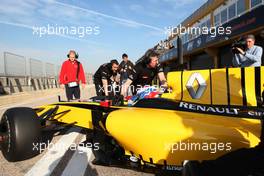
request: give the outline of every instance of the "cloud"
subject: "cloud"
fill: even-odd
[[[19,0],[15,1],[2,1],[1,3],[0,10],[0,14],[7,15],[17,15],[17,16],[21,15],[25,16],[30,15],[30,13],[40,6],[40,3],[36,1],[32,0]]]
[[[33,0],[26,0],[10,1],[4,0],[6,1],[1,2],[0,11],[0,20],[13,23],[17,23],[29,25],[39,25],[44,23],[63,24],[73,24],[77,25],[82,24],[85,20],[86,24],[94,25],[100,22],[104,25],[110,22],[109,20],[121,25],[134,28],[137,27],[142,28],[146,28],[152,30],[161,31],[162,29],[158,27],[146,24],[123,18],[116,17],[111,15],[88,9],[73,5],[52,0],[45,1],[43,0],[37,2]]]
[[[62,37],[67,39],[76,40],[82,42],[88,43],[94,45],[106,46],[106,45],[101,43],[90,41],[85,39],[77,38],[79,37],[74,37],[66,35],[54,34],[56,36]],[[4,21],[0,21],[0,24],[4,24],[14,26],[25,28],[32,30],[33,33],[33,27],[35,26],[32,26],[24,24],[9,22]],[[38,37],[37,35],[36,37]]]
[[[146,16],[153,17],[151,18],[156,18],[160,17],[161,11],[160,13],[159,9],[148,7],[143,7],[142,5],[138,4],[132,4],[130,5],[129,5],[128,9],[134,13],[140,14]]]
[[[163,12],[164,13],[169,16],[173,16],[177,17],[178,16],[174,14],[179,14],[181,15],[183,11],[184,13],[185,14],[190,13],[189,8],[192,8],[198,5],[199,6],[195,8],[197,8],[202,4],[206,2],[207,0],[171,0],[148,0],[149,6],[151,6],[154,8],[159,9],[159,8],[161,5],[167,7]]]
[[[135,21],[126,19],[113,16],[103,13],[102,13],[92,10],[87,9],[72,5],[64,3],[59,2],[57,1],[53,1],[54,3],[59,4],[66,7],[72,7],[70,8],[81,10],[86,12],[92,14],[99,16],[119,22],[119,24],[123,24],[127,23],[126,27],[127,26],[134,27],[143,27],[148,28],[154,30],[160,31],[164,30],[162,29],[161,28],[146,24],[137,22]]]
[[[201,1],[193,0],[149,0],[144,2],[144,4],[136,4],[134,3],[130,4],[126,10],[128,9],[130,13],[136,14],[145,17],[150,17],[155,19],[158,18],[158,20],[169,19],[167,18],[172,19],[175,21],[180,21],[184,19],[190,12],[190,11],[185,9],[198,8],[195,6],[199,6],[201,3]],[[203,3],[207,0],[202,0]],[[120,8],[116,10],[120,11]]]
[[[208,0],[199,0],[201,1],[194,0],[159,0],[163,3],[167,3],[171,5],[174,9],[176,9],[180,8],[184,6],[195,4],[196,4],[198,1],[200,5],[201,2],[203,3],[207,1]]]
[[[5,44],[7,43],[1,43],[0,41],[0,52],[9,52],[14,54],[23,56],[28,59],[28,58],[32,58],[44,61],[49,60],[47,61],[52,61],[52,58],[53,60],[55,54],[54,51],[45,50],[37,49],[30,48],[25,46],[23,47],[15,47],[11,45]]]
[[[138,50],[133,50],[137,44],[142,44],[141,51],[144,46],[146,42],[139,41],[147,35],[158,35],[158,33],[163,33],[164,29],[153,25],[132,20],[126,17],[122,18],[93,10],[88,6],[81,6],[77,1],[71,1],[74,5],[73,5],[52,0],[37,0],[39,1],[31,0],[2,0],[0,8],[0,22],[1,26],[7,25],[17,27],[19,32],[17,35],[21,35],[24,31],[19,31],[19,28],[24,28],[33,32],[32,26],[47,26],[47,24],[65,26],[77,26],[98,25],[102,31],[102,37],[93,36],[89,36],[86,38],[80,38],[77,36],[62,35],[52,36],[42,41],[36,40],[33,38],[32,42],[24,44],[22,40],[26,40],[24,36],[18,42],[16,38],[9,42],[14,44],[11,52],[26,54],[30,54],[31,57],[39,58],[36,56],[50,57],[50,53],[41,53],[42,50],[49,49],[54,47],[57,51],[53,54],[53,58],[61,55],[58,53],[63,53],[62,48],[66,49],[69,46],[76,47],[81,52],[83,57],[88,52],[88,56],[93,59],[91,64],[101,64],[102,61],[109,60],[109,57],[119,57],[120,53],[118,52],[121,50],[118,45],[123,37],[128,35],[124,32],[130,32],[129,29],[136,34],[137,38],[132,36],[127,37],[128,44],[124,44],[122,50],[131,51],[137,59]],[[144,7],[135,4],[132,10],[139,10]],[[29,47],[30,45],[34,49],[41,50],[39,51],[23,48],[24,45]],[[65,41],[61,38],[67,38],[65,39],[80,41],[80,43],[72,41]],[[154,39],[148,36],[148,45]],[[105,36],[111,34],[112,30],[116,30],[113,36]],[[114,36],[118,34],[116,41],[113,41]],[[133,14],[129,13],[128,17],[133,17]],[[62,41],[64,42],[61,46],[57,45]],[[50,46],[44,45],[50,41]],[[124,10],[123,6],[120,2],[121,9]],[[136,43],[133,46],[129,43]],[[76,44],[75,46],[71,45],[72,43]],[[26,35],[30,36],[26,31]],[[8,33],[8,30],[3,32]],[[141,29],[139,30],[132,30],[134,29]],[[19,46],[23,46],[20,49]],[[133,49],[129,49],[130,46]],[[16,50],[15,46],[18,47]]]
[[[137,4],[133,4],[129,6],[129,9],[132,11],[138,12],[142,12],[144,9],[142,5]]]

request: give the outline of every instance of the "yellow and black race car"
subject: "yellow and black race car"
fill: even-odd
[[[8,109],[3,115],[0,126],[1,131],[0,136],[1,149],[4,156],[8,161],[15,161],[22,160],[32,157],[32,143],[41,140],[41,131],[53,124],[58,124],[62,126],[75,126],[92,131],[91,142],[99,144],[97,148],[93,148],[95,159],[93,163],[108,166],[128,167],[147,172],[155,172],[162,171],[180,174],[183,163],[187,160],[205,160],[214,159],[236,149],[254,147],[259,143],[261,131],[261,120],[264,113],[261,95],[263,91],[264,75],[264,67],[251,67],[247,68],[231,68],[171,72],[167,75],[170,92],[162,94],[160,98],[148,99],[142,99],[130,107],[124,105],[118,97],[114,97],[111,105],[97,97],[85,102],[62,102],[38,107],[34,109],[22,107]]]

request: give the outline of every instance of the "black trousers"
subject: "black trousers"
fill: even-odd
[[[105,94],[102,82],[101,80],[94,80],[95,87],[96,91],[96,95],[99,96],[105,96]],[[111,84],[111,83],[108,79],[108,95],[110,96],[114,96],[113,87]]]
[[[96,91],[96,95],[99,96],[105,96],[103,85],[101,81],[99,80],[94,80],[95,87]]]
[[[66,95],[68,101],[75,99],[73,98],[77,99],[80,99],[80,88],[79,86],[73,87],[69,87],[66,83],[65,87]]]

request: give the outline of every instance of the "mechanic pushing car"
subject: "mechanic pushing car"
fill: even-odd
[[[150,86],[152,83],[152,81],[157,75],[162,85],[165,89],[167,86],[167,82],[164,74],[163,69],[159,63],[158,62],[158,56],[160,55],[153,50],[151,49],[145,53],[145,57],[142,62],[137,63],[134,68],[132,72],[128,77],[128,80],[124,83],[126,84],[122,85],[121,95],[126,95],[127,93],[128,88],[131,87],[132,92],[135,96],[136,92],[141,89],[145,86]]]
[[[101,65],[94,75],[94,82],[97,96],[111,96],[109,95],[113,92],[113,88],[111,85],[112,79],[116,77],[118,68],[119,68],[119,64],[117,60],[111,60],[110,63],[108,63]]]
[[[85,88],[86,80],[85,81],[85,76],[82,64],[78,61],[75,59],[78,59],[79,55],[74,50],[70,50],[68,54],[67,55],[68,58],[62,65],[59,77],[60,84],[63,89],[65,88],[66,92],[66,96],[68,101],[70,101],[74,99],[80,99],[80,89],[79,84],[81,80],[83,90]]]

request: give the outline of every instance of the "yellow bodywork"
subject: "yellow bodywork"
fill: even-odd
[[[55,113],[60,115],[53,116],[55,121],[56,119],[58,122],[70,124],[74,124],[75,126],[79,126],[79,127],[92,129],[93,128],[92,121],[92,116],[91,109],[87,109],[83,108],[69,106],[67,105],[74,104],[81,104],[98,105],[98,103],[89,103],[81,102],[83,103],[75,102],[68,102],[70,103],[65,102],[64,105],[59,105],[58,111]],[[46,111],[51,108],[53,108],[57,105],[45,105],[47,106],[42,106],[37,108],[44,108],[42,111],[37,113],[39,116]]]
[[[256,146],[259,142],[261,127],[259,120],[246,119],[235,117],[222,116],[189,112],[181,111],[144,108],[124,107],[113,111],[107,116],[106,125],[107,132],[116,139],[119,144],[124,148],[127,154],[133,154],[147,162],[151,162],[158,164],[181,165],[184,160],[203,160],[214,159],[226,153],[243,147],[247,148]],[[91,109],[80,108],[62,105],[60,105],[57,113],[66,112],[54,117],[59,122],[75,125],[84,128],[93,129]],[[46,109],[39,113],[39,115],[55,105],[42,106]],[[72,104],[91,104],[89,103],[69,103]],[[70,108],[71,111],[67,112]]]
[[[143,160],[149,162],[153,159],[153,163],[162,164],[166,161],[167,164],[176,165],[181,165],[184,160],[203,160],[214,159],[232,150],[245,147],[254,147],[259,143],[260,131],[261,130],[259,120],[252,120],[228,117],[179,111],[163,110],[153,109],[132,108],[113,111],[108,117],[106,123],[106,127],[109,133],[125,148],[127,152],[131,152],[139,157],[142,156]]]
[[[158,164],[181,165],[184,160],[205,160],[214,159],[224,154],[236,149],[245,147],[247,148],[256,146],[259,142],[261,127],[260,120],[253,120],[243,118],[182,111],[146,108],[124,107],[118,107],[107,116],[106,123],[107,132],[125,149],[126,154],[133,154],[147,162],[151,162]],[[176,72],[172,72],[168,74],[168,85],[173,90],[169,93],[164,93],[161,97],[173,100],[212,105],[233,105],[258,106],[257,98],[263,90],[264,67],[257,68],[249,67],[242,70],[239,68],[203,70]],[[98,103],[86,102],[72,103],[61,103],[54,119],[61,123],[73,124],[80,127],[92,129],[92,113],[90,105],[98,106]],[[206,83],[206,87],[203,92],[201,97],[197,98],[191,97],[186,85],[190,78],[195,73],[199,73]],[[47,110],[56,106],[55,104],[39,107],[44,109],[37,114],[40,115]],[[194,90],[198,90],[200,83],[196,79],[193,83]],[[83,105],[81,108],[75,105]],[[86,104],[88,108],[85,108]]]

